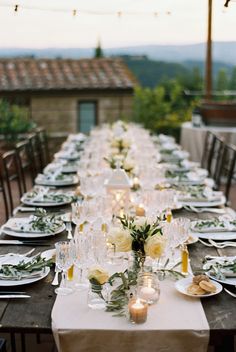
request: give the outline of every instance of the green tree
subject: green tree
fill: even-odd
[[[100,40],[99,40],[96,48],[95,49],[94,57],[96,58],[100,58],[104,57],[103,51],[101,45]]]
[[[229,89],[232,90],[236,90],[236,67],[235,65],[232,71],[229,83]]]
[[[225,69],[220,69],[218,72],[216,80],[216,89],[219,91],[223,91],[228,89],[228,77]]]
[[[193,108],[196,104],[195,100],[187,101],[183,93],[183,87],[177,80],[166,80],[154,89],[137,87],[135,91],[134,99],[133,120],[144,125],[148,129],[155,133],[165,133],[174,135],[178,140],[181,124],[184,122],[191,119]]]

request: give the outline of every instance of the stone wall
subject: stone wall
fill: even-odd
[[[79,101],[97,101],[98,123],[115,121],[122,116],[130,115],[132,111],[133,98],[131,94],[113,94],[115,95],[107,94],[108,95],[95,94],[71,95],[67,94],[50,96],[46,96],[44,92],[44,94],[31,97],[31,112],[33,120],[39,125],[45,127],[49,133],[56,133],[60,132],[67,133],[77,132],[77,118],[78,114],[77,110]]]

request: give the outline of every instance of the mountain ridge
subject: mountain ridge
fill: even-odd
[[[195,43],[197,44],[166,45],[162,44],[152,45],[143,45],[129,46],[110,48],[105,48],[103,49],[105,56],[134,55],[144,55],[153,60],[161,60],[169,62],[182,62],[188,60],[201,61],[205,61],[206,43]],[[0,48],[0,57],[15,57],[32,56],[38,58],[72,58],[93,57],[94,53],[94,48],[72,48],[74,47],[66,48],[43,48],[39,49],[35,48]],[[236,65],[236,41],[224,42],[213,42],[213,60],[235,65]]]

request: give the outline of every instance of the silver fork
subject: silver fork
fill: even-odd
[[[56,286],[59,284],[58,278],[59,274],[61,271],[58,267],[59,266],[55,265],[55,273],[54,278],[51,284],[51,285]]]
[[[232,292],[225,288],[224,289],[225,293],[226,292],[233,297],[236,298],[236,294]]]
[[[71,222],[67,222],[66,225],[66,230],[68,234],[67,237],[67,239],[73,239],[72,232],[72,227]]]

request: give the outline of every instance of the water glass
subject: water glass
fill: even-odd
[[[55,292],[59,295],[67,295],[73,292],[72,288],[67,286],[67,277],[66,279],[68,269],[72,266],[73,263],[72,246],[70,241],[61,241],[55,244],[56,250],[56,265],[58,269],[62,271],[62,279],[61,286],[56,289]]]

